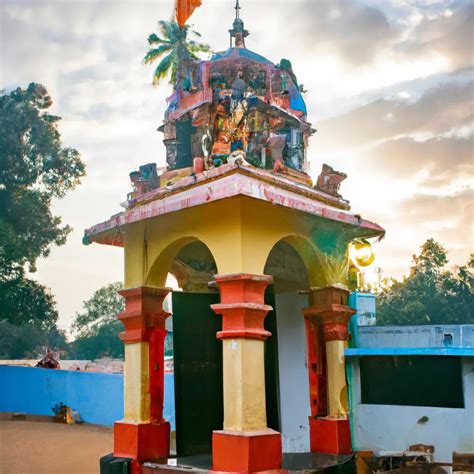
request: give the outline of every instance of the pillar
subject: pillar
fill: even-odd
[[[265,397],[264,340],[272,334],[264,329],[264,319],[271,307],[264,304],[265,287],[272,282],[272,277],[239,273],[214,276],[220,290],[221,303],[210,306],[216,313],[222,315],[222,330],[216,336],[223,341],[223,381],[224,403],[224,423],[223,430],[213,431],[213,471],[228,472],[255,472],[280,468],[282,455],[281,434],[267,427]]]
[[[166,288],[139,287],[119,291],[125,299],[125,310],[118,315],[125,329],[119,336],[125,345],[124,388],[124,418],[114,424],[114,456],[132,458],[135,462],[165,458],[169,456],[169,445],[170,425],[163,418],[164,378],[164,340],[166,335],[165,320],[170,314],[163,310],[163,301],[170,289]]]
[[[352,452],[348,414],[347,389],[345,373],[344,352],[349,337],[347,329],[350,318],[356,311],[348,306],[348,299],[349,291],[335,286],[328,286],[321,288],[311,288],[310,293],[310,307],[304,310],[304,315],[307,320],[307,331],[312,328],[312,332],[307,332],[307,339],[310,343],[314,333],[320,335],[321,331],[315,330],[319,325],[322,330],[322,339],[324,346],[326,365],[327,416],[320,416],[312,411],[310,419],[310,441],[311,451],[335,454],[344,454]],[[318,390],[310,385],[315,378],[311,372],[311,364],[308,364],[311,397]]]

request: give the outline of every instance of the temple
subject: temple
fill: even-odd
[[[179,463],[192,468],[195,457],[209,455],[211,470],[223,472],[254,472],[292,468],[285,459],[292,453],[322,453],[342,456],[351,453],[344,352],[349,336],[346,324],[355,311],[348,306],[348,246],[356,239],[382,237],[383,228],[350,212],[349,202],[340,196],[340,184],[346,176],[325,165],[316,185],[312,185],[306,153],[309,136],[315,131],[308,122],[303,93],[288,59],[275,64],[245,47],[248,34],[236,4],[236,17],[230,32],[230,48],[203,62],[184,57],[178,65],[177,81],[159,131],[163,133],[167,166],[160,175],[155,164],[146,164],[130,174],[132,189],[125,204],[126,210],[85,231],[84,242],[118,246],[124,249],[125,266],[124,285],[125,311],[117,315],[125,327],[120,336],[125,345],[124,418],[114,424],[114,459],[131,459],[132,472],[151,472],[151,465],[170,464],[170,425],[163,417],[163,348],[166,319],[172,316],[163,309],[163,300],[171,292],[175,365],[176,449]],[[165,286],[169,272],[174,275],[181,289],[174,291]]]

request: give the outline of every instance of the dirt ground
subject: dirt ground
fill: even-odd
[[[12,421],[0,420],[0,474],[64,474],[75,473],[88,474],[99,473],[99,458],[113,451],[113,429],[94,425],[71,425],[49,422],[25,421]]]

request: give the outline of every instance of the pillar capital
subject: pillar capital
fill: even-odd
[[[161,288],[143,286],[121,290],[118,293],[125,298],[125,310],[119,313],[118,318],[126,329],[118,335],[124,343],[128,343],[149,340],[153,329],[164,329],[165,321],[170,314],[164,310],[162,306],[165,298],[171,290],[171,288]]]
[[[311,307],[320,307],[343,306],[348,306],[348,299],[350,294],[349,290],[339,286],[331,285],[320,287],[311,287],[309,290],[309,301]]]
[[[257,275],[246,273],[238,273],[234,274],[215,275],[214,279],[218,285],[221,292],[221,304],[232,303],[250,303],[263,304],[265,291],[266,287],[273,282],[272,276],[266,275]]]
[[[264,329],[264,320],[267,313],[273,309],[269,305],[250,303],[230,303],[228,304],[214,304],[210,306],[216,313],[223,315],[222,326],[222,331],[217,332],[217,338],[221,339],[228,338],[239,338],[266,339],[272,333]]]
[[[264,340],[272,334],[264,329],[264,320],[267,313],[272,310],[272,307],[264,304],[264,297],[266,286],[272,282],[272,277],[265,275],[255,275],[244,273],[238,274],[217,275],[214,277],[220,289],[221,303],[211,305],[211,308],[218,314],[223,316],[222,330],[216,334],[219,339],[232,338],[244,338],[259,339]]]
[[[327,287],[310,288],[310,307],[303,310],[304,317],[314,317],[318,318],[323,326],[323,334],[325,342],[337,340],[349,340],[349,335],[347,329],[348,323],[351,317],[357,311],[348,306],[348,297],[351,291],[335,286],[325,286]]]

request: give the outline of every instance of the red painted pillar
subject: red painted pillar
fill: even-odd
[[[119,291],[126,301],[125,310],[117,315],[126,329],[119,335],[125,346],[124,401],[124,419],[114,424],[114,456],[131,458],[135,461],[134,465],[141,461],[165,458],[169,456],[169,445],[170,425],[163,418],[164,380],[164,340],[166,335],[165,320],[170,314],[163,310],[163,300],[171,289],[165,288],[140,287]]]
[[[327,412],[326,377],[326,356],[322,325],[318,319],[314,317],[305,316],[306,343],[307,351],[307,361],[309,384],[311,417],[315,418],[319,416],[325,416]]]
[[[267,427],[265,404],[264,353],[264,340],[272,334],[264,329],[264,319],[271,307],[264,304],[265,287],[272,282],[272,277],[246,274],[217,275],[215,279],[220,289],[221,303],[212,305],[212,309],[223,317],[222,330],[216,336],[223,340],[224,378],[224,429],[213,432],[213,471],[246,473],[277,469],[281,468],[282,451],[281,434]]]
[[[349,291],[338,287],[329,286],[321,288],[310,289],[310,307],[303,310],[306,321],[311,408],[310,427],[310,444],[312,452],[320,452],[334,454],[343,454],[352,452],[349,421],[347,414],[347,390],[344,366],[344,351],[345,343],[349,338],[347,328],[350,318],[356,311],[348,306],[348,299]]]

